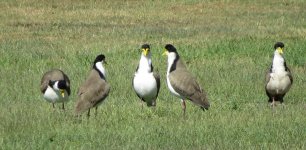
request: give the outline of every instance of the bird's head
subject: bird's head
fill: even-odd
[[[150,52],[150,45],[148,44],[143,44],[141,47],[142,54],[145,56],[149,56],[148,55]]]
[[[177,54],[177,50],[176,49],[173,45],[169,44],[168,43],[165,47],[165,51],[164,51],[163,55],[168,55],[172,53],[173,53]]]
[[[66,81],[64,80],[60,80],[54,81],[50,80],[49,82],[49,86],[51,86],[54,90],[59,91],[62,97],[66,96],[65,95],[65,91],[67,88],[68,87]]]
[[[105,55],[101,54],[97,56],[94,61],[94,66],[98,63],[107,64],[107,63],[105,59]]]
[[[281,42],[277,42],[276,44],[275,42],[274,48],[278,53],[282,55],[284,50],[284,44]]]

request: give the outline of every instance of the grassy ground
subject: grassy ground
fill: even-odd
[[[0,149],[238,149],[306,149],[306,101],[305,97],[306,79],[306,63],[305,44],[306,27],[305,23],[306,13],[306,3],[302,0],[224,0],[220,1],[208,0],[193,0],[111,1],[55,0],[51,2],[36,0],[1,0],[0,5],[0,75],[1,79],[0,106]],[[207,92],[212,105],[209,111],[203,112],[191,103],[187,102],[187,116],[183,118],[179,100],[170,94],[166,86],[166,58],[161,56],[166,43],[174,44],[190,70]],[[75,104],[77,88],[85,79],[95,55],[104,53],[109,64],[106,68],[108,72],[108,80],[112,87],[111,92],[105,103],[99,107],[98,116],[78,121],[72,115]],[[285,106],[276,108],[273,112],[268,106],[264,88],[265,71],[270,65],[273,52],[273,46],[276,41],[283,41],[286,47],[285,52],[286,60],[294,75],[294,84],[285,98]],[[156,109],[146,108],[142,110],[138,99],[131,86],[131,80],[140,57],[139,46],[146,42],[151,44],[153,55],[153,65],[161,72],[162,84]],[[60,68],[68,74],[72,82],[72,95],[66,111],[53,110],[50,104],[44,101],[39,90],[39,85],[43,72],[52,68]]]

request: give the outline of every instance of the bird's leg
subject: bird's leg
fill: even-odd
[[[62,103],[62,109],[65,110],[64,103]]]
[[[87,115],[88,119],[90,116],[90,110],[89,108]]]
[[[145,107],[143,105],[144,101],[142,100],[141,99],[140,103],[142,111],[143,111],[143,107]]]
[[[185,115],[186,108],[186,104],[184,99],[181,99],[182,108],[183,112],[183,115]]]
[[[53,102],[52,105],[53,111],[57,110],[55,108],[55,104]]]
[[[272,103],[271,104],[273,110],[275,106],[275,99],[276,98],[272,97]]]
[[[98,107],[95,107],[95,118],[97,115],[97,111]]]

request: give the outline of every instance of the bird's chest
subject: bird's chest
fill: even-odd
[[[44,98],[48,101],[53,103],[56,102],[60,102],[64,101],[68,99],[68,94],[65,90],[65,94],[64,97],[62,97],[59,91],[55,91],[55,90],[49,87],[48,87],[43,96],[44,96]]]
[[[286,72],[282,72],[284,73],[271,73],[270,76],[270,80],[267,86],[268,86],[268,89],[274,90],[277,94],[281,94],[282,93],[287,92],[290,87],[290,79]]]
[[[180,94],[175,91],[170,81],[169,76],[168,74],[167,77],[167,84],[169,89],[171,93],[180,98],[181,98]]]
[[[140,95],[143,96],[150,95],[155,96],[155,95],[157,91],[157,84],[155,79],[153,75],[153,73],[136,73],[133,82],[135,91]]]

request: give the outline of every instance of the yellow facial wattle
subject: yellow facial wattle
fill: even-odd
[[[60,90],[61,96],[64,97],[65,95],[65,91],[64,90]]]
[[[149,49],[147,48],[143,48],[142,50],[144,55],[147,56],[149,52]]]
[[[283,48],[279,47],[275,50],[277,50],[279,54],[283,54]]]
[[[168,51],[166,50],[165,50],[162,55],[164,56],[168,55]]]

